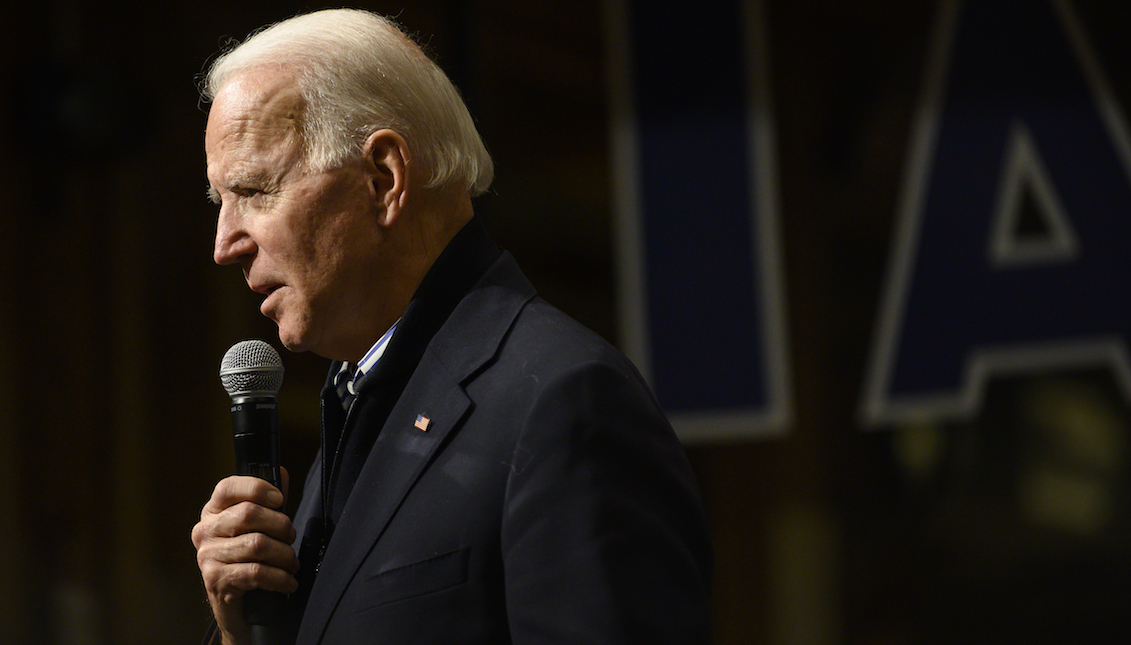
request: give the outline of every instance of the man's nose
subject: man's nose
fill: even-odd
[[[236,263],[246,256],[254,255],[256,245],[243,223],[243,219],[230,208],[225,205],[221,207],[217,221],[216,236],[214,246],[214,261],[219,265],[226,265]]]

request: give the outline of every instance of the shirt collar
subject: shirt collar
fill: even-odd
[[[343,362],[340,369],[339,374],[356,372],[354,379],[355,381],[368,374],[378,362],[384,353],[387,346],[401,319],[398,319],[376,342],[356,365],[348,362]]]

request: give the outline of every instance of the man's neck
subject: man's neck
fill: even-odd
[[[366,310],[365,303],[358,302],[357,317],[351,326],[355,329],[341,351],[331,358],[357,364],[373,346],[376,338],[399,320],[424,279],[452,240],[473,218],[471,199],[466,192],[433,191],[417,205],[432,207],[415,209],[413,216],[399,220],[389,232],[389,245],[383,252],[392,262],[385,262],[386,270],[375,271],[371,282],[381,294],[371,300],[372,307]]]

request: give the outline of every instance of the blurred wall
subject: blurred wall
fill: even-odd
[[[1131,562],[1127,443],[1128,405],[1109,371],[1077,369],[993,380],[974,419],[909,422],[875,432],[858,423],[861,387],[894,234],[895,216],[938,7],[936,3],[765,1],[762,12],[773,82],[781,245],[790,347],[792,419],[778,437],[690,445],[717,548],[716,639],[719,644],[1124,643]],[[226,397],[215,378],[219,360],[231,342],[248,337],[276,338],[236,271],[210,264],[215,209],[206,201],[202,136],[207,112],[198,103],[194,79],[225,40],[312,6],[296,2],[96,3],[59,0],[5,8],[0,17],[0,177],[4,198],[0,276],[0,508],[0,643],[196,643],[209,617],[188,534],[216,480],[233,470]],[[502,245],[512,250],[545,297],[610,339],[621,342],[617,318],[604,2],[425,1],[361,3],[398,18],[423,39],[463,92],[497,163],[497,184],[476,206]],[[316,394],[327,364],[317,357],[286,355],[287,378],[280,395],[286,457],[297,481],[317,446]],[[1131,106],[1131,11],[1122,3],[1082,0],[1073,3],[1121,106]],[[695,5],[666,10],[676,22]]]

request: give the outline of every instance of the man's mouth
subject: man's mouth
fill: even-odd
[[[250,286],[251,290],[262,295],[268,296],[282,286],[281,284],[267,283],[269,284],[259,284]]]

